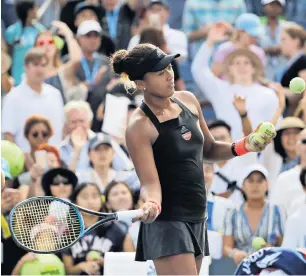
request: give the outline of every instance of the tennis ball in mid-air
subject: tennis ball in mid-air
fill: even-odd
[[[10,170],[10,174],[14,177],[18,176],[23,170],[24,168],[24,154],[22,150],[15,144],[9,141],[5,140],[1,141],[1,153],[3,158],[8,162]]]
[[[102,256],[101,255],[99,252],[95,251],[91,251],[87,254],[86,259],[88,261],[93,261],[98,259]]]
[[[261,237],[255,237],[254,239],[253,237],[252,244],[253,249],[258,250],[260,250],[266,243],[266,241]]]
[[[255,147],[255,141],[257,141],[260,145],[264,145],[265,144],[265,140],[262,138],[260,133],[254,133],[250,136],[249,141],[249,143],[253,146]]]
[[[258,131],[259,133],[264,135],[264,136],[268,138],[272,138],[274,136],[275,132],[275,128],[273,124],[269,122],[263,122]]]
[[[305,81],[302,78],[298,77],[293,78],[290,82],[289,86],[290,90],[294,93],[303,93],[301,92],[305,91],[306,87]]]

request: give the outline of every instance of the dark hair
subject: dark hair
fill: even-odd
[[[49,119],[46,117],[39,115],[33,115],[29,117],[28,117],[25,123],[24,128],[24,135],[27,139],[28,138],[31,128],[35,125],[41,123],[45,125],[48,130],[50,137],[53,135],[53,130],[52,125]]]
[[[147,43],[145,44],[139,44],[129,51],[123,49],[118,51],[111,56],[111,63],[113,70],[115,73],[120,75],[123,73],[127,74],[129,76],[133,74],[135,64],[136,64],[141,60],[145,59],[146,57],[152,53],[152,50],[156,49],[156,46]]]
[[[26,21],[28,16],[28,12],[35,7],[35,1],[33,0],[23,0],[21,1],[16,1],[15,5],[15,9],[17,17],[18,17],[21,22],[23,27],[25,27]]]
[[[217,120],[212,120],[207,123],[208,129],[210,130],[217,127],[225,127],[230,133],[231,131],[231,126],[226,123],[225,121],[216,119]]]
[[[148,27],[150,28],[145,28],[140,34],[140,39],[139,44],[148,43],[150,43],[160,48],[162,48],[167,44],[165,39],[164,36],[163,31],[152,27]]]
[[[89,186],[93,186],[94,187],[98,190],[102,197],[102,195],[100,189],[96,183],[86,182],[87,183],[83,182],[85,183],[81,183],[76,186],[73,191],[70,197],[70,199],[72,203],[76,203],[76,201],[77,197],[82,190]],[[102,199],[101,200],[102,202]]]
[[[306,168],[303,168],[301,171],[300,176],[300,180],[301,184],[305,190],[306,188]]]
[[[118,185],[121,184],[123,184],[129,191],[132,197],[133,201],[133,208],[134,206],[134,194],[132,190],[127,183],[126,183],[122,181],[114,181],[116,180],[112,181],[110,184],[109,183],[105,189],[104,193],[105,199],[105,203],[107,203],[108,202],[109,194],[112,189],[113,188]],[[105,208],[107,209],[106,205]],[[112,210],[107,210],[110,211]]]

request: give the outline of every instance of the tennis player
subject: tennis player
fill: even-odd
[[[135,88],[142,89],[144,93],[144,100],[142,104],[133,114],[126,133],[126,140],[127,146],[146,196],[146,200],[143,207],[145,214],[137,219],[142,221],[139,233],[136,255],[136,261],[153,260],[158,274],[163,275],[195,275],[199,273],[203,256],[209,255],[205,222],[206,218],[206,193],[203,174],[203,158],[214,161],[227,160],[239,155],[263,150],[270,141],[266,139],[264,145],[257,144],[251,147],[247,138],[232,144],[214,141],[208,129],[202,114],[201,107],[193,94],[185,91],[174,92],[174,75],[170,63],[180,55],[167,55],[158,48],[150,44],[140,44],[131,50],[119,50],[112,56],[112,65],[115,73],[120,74],[126,85],[128,90]]]

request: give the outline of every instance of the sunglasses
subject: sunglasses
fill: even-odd
[[[54,44],[54,40],[53,39],[49,39],[47,40],[41,40],[37,41],[36,46],[40,46],[39,47],[47,45],[52,45]]]
[[[306,144],[306,138],[304,139],[302,139],[301,142],[302,144]]]
[[[31,136],[36,139],[39,137],[45,138],[49,137],[49,132],[41,131],[43,132],[33,132]]]

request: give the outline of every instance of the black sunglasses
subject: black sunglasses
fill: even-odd
[[[306,138],[305,138],[301,140],[302,145],[303,144],[306,144]]]
[[[64,186],[68,185],[72,185],[72,184],[66,181],[55,181],[50,184],[53,186],[59,186],[61,184],[66,185]]]
[[[33,138],[38,138],[39,136],[43,138],[47,138],[49,136],[49,132],[44,131],[40,132],[36,132],[38,131],[32,133],[32,135]]]

